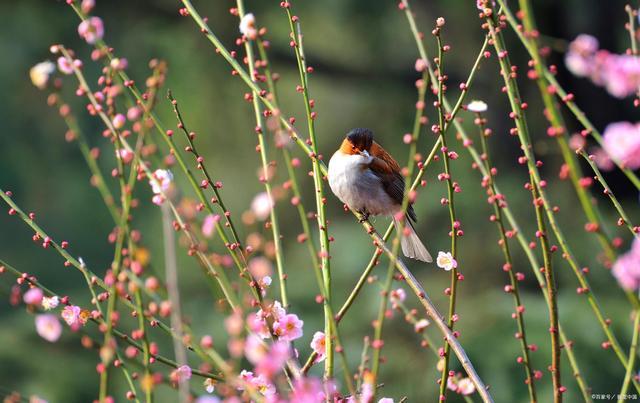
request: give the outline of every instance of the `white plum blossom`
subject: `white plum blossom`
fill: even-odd
[[[464,378],[460,379],[458,375],[458,377],[449,377],[447,380],[447,388],[459,394],[465,395],[469,395],[475,393],[475,386],[469,378]]]
[[[242,18],[240,22],[239,29],[242,34],[249,40],[256,40],[258,32],[256,28],[255,21],[255,16],[251,13],[246,13]]]
[[[256,218],[262,221],[266,220],[269,216],[273,207],[273,202],[269,196],[266,192],[262,192],[255,196],[251,204],[251,209],[254,214]]]
[[[215,389],[215,380],[211,378],[207,378],[203,383],[204,386],[207,393],[213,393]]]
[[[169,188],[173,179],[172,173],[168,170],[158,169],[152,174],[153,178],[150,178],[149,182],[153,192],[154,196],[152,200],[155,205],[161,205],[164,201],[164,197],[163,195]]]
[[[421,333],[430,323],[428,320],[423,318],[423,319],[418,320],[414,325],[414,329],[416,333]]]
[[[484,102],[480,100],[472,100],[467,106],[467,110],[478,113],[485,112],[487,111],[488,107],[488,105]]]
[[[50,310],[56,308],[59,304],[59,300],[58,296],[54,296],[50,297],[43,297],[41,302],[43,309],[48,310]]]
[[[55,72],[56,68],[55,64],[48,60],[37,64],[31,68],[29,73],[31,81],[37,88],[41,89],[45,89],[51,75]]]
[[[439,251],[438,256],[436,262],[438,267],[444,269],[445,271],[449,271],[457,267],[457,262],[454,258],[450,252],[446,252]]]

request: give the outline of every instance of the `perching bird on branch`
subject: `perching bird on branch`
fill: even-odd
[[[329,184],[334,194],[345,204],[363,215],[363,219],[367,219],[371,215],[384,215],[391,216],[397,229],[399,228],[397,213],[401,211],[404,197],[405,183],[398,164],[389,153],[373,140],[373,134],[371,130],[363,128],[357,128],[351,130],[344,139],[340,147],[334,154],[329,163],[328,176]],[[402,253],[407,257],[426,262],[432,262],[431,256],[415,232],[413,224],[418,220],[410,202],[405,213],[405,232],[401,238]]]

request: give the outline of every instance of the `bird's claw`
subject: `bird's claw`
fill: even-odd
[[[368,220],[370,214],[367,212],[360,212],[361,216],[359,220],[360,223],[363,223]]]

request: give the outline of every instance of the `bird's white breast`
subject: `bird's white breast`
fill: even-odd
[[[383,188],[380,178],[373,173],[368,167],[373,157],[365,157],[361,155],[350,155],[337,151],[332,157],[329,163],[328,176],[329,184],[334,194],[344,203],[353,209],[360,211],[366,211],[373,215],[384,214],[391,214],[397,210],[398,206],[388,195]]]

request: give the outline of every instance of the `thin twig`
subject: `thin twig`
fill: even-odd
[[[186,351],[183,344],[182,320],[177,268],[175,241],[174,229],[171,222],[171,216],[170,207],[166,203],[161,206],[163,235],[163,246],[165,262],[165,276],[171,309],[170,321],[172,328],[178,337],[173,339],[173,347],[177,363],[181,366],[188,365]],[[180,402],[186,402],[189,397],[188,385],[184,382],[180,381],[178,384]]]
[[[485,120],[480,113],[476,113],[476,119],[479,123],[479,135],[482,147],[484,167],[488,175],[483,178],[483,184],[486,177],[487,182],[489,198],[493,207],[494,215],[491,221],[495,221],[500,235],[500,244],[505,260],[504,270],[507,271],[510,281],[510,287],[509,291],[513,296],[516,311],[515,313],[518,329],[519,339],[523,357],[523,362],[526,375],[525,383],[527,384],[529,394],[531,402],[537,402],[537,398],[534,383],[534,374],[530,357],[529,347],[527,340],[524,317],[524,311],[519,311],[522,305],[518,282],[514,271],[513,262],[506,232],[502,209],[506,207],[506,203],[497,191],[494,181],[494,175],[492,169],[492,163],[486,138],[489,132],[485,130]]]

